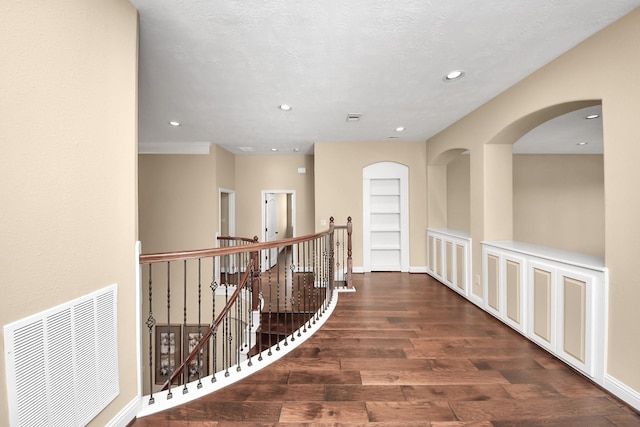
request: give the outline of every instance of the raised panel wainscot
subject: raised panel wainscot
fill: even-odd
[[[605,316],[608,275],[602,258],[513,241],[492,242],[482,242],[484,305],[485,310],[601,385],[604,381],[605,364],[606,321]]]

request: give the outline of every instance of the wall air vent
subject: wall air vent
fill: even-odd
[[[347,116],[346,121],[349,122],[354,122],[359,121],[362,115],[363,114],[357,113],[349,113]]]
[[[4,342],[10,426],[84,426],[109,404],[119,393],[117,334],[117,284],[4,326]]]

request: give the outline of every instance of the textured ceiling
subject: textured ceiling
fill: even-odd
[[[640,0],[494,0],[486,2],[409,0],[297,1],[131,0],[140,11],[139,138],[141,151],[153,151],[155,147],[189,147],[212,143],[241,154],[240,147],[251,147],[255,153],[270,153],[273,147],[280,153],[312,153],[314,143],[352,141],[424,141],[599,30],[640,5]],[[459,81],[446,83],[441,79],[449,70],[463,69],[467,74]],[[348,113],[362,113],[360,122],[346,122]],[[294,108],[284,113],[277,106],[286,103]],[[177,120],[182,126],[172,127],[167,122]],[[405,132],[395,132],[397,126],[405,126]]]

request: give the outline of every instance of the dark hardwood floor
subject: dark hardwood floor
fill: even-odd
[[[425,274],[373,273],[353,275],[357,293],[342,293],[333,315],[318,332],[290,354],[241,382],[185,405],[134,421],[133,427],[164,426],[190,427],[259,426],[431,426],[435,427],[474,426],[581,426],[640,426],[640,415],[514,331]]]

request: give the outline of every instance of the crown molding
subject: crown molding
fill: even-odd
[[[138,146],[138,154],[202,154],[206,155],[210,154],[210,148],[212,144],[209,142],[141,142]]]

